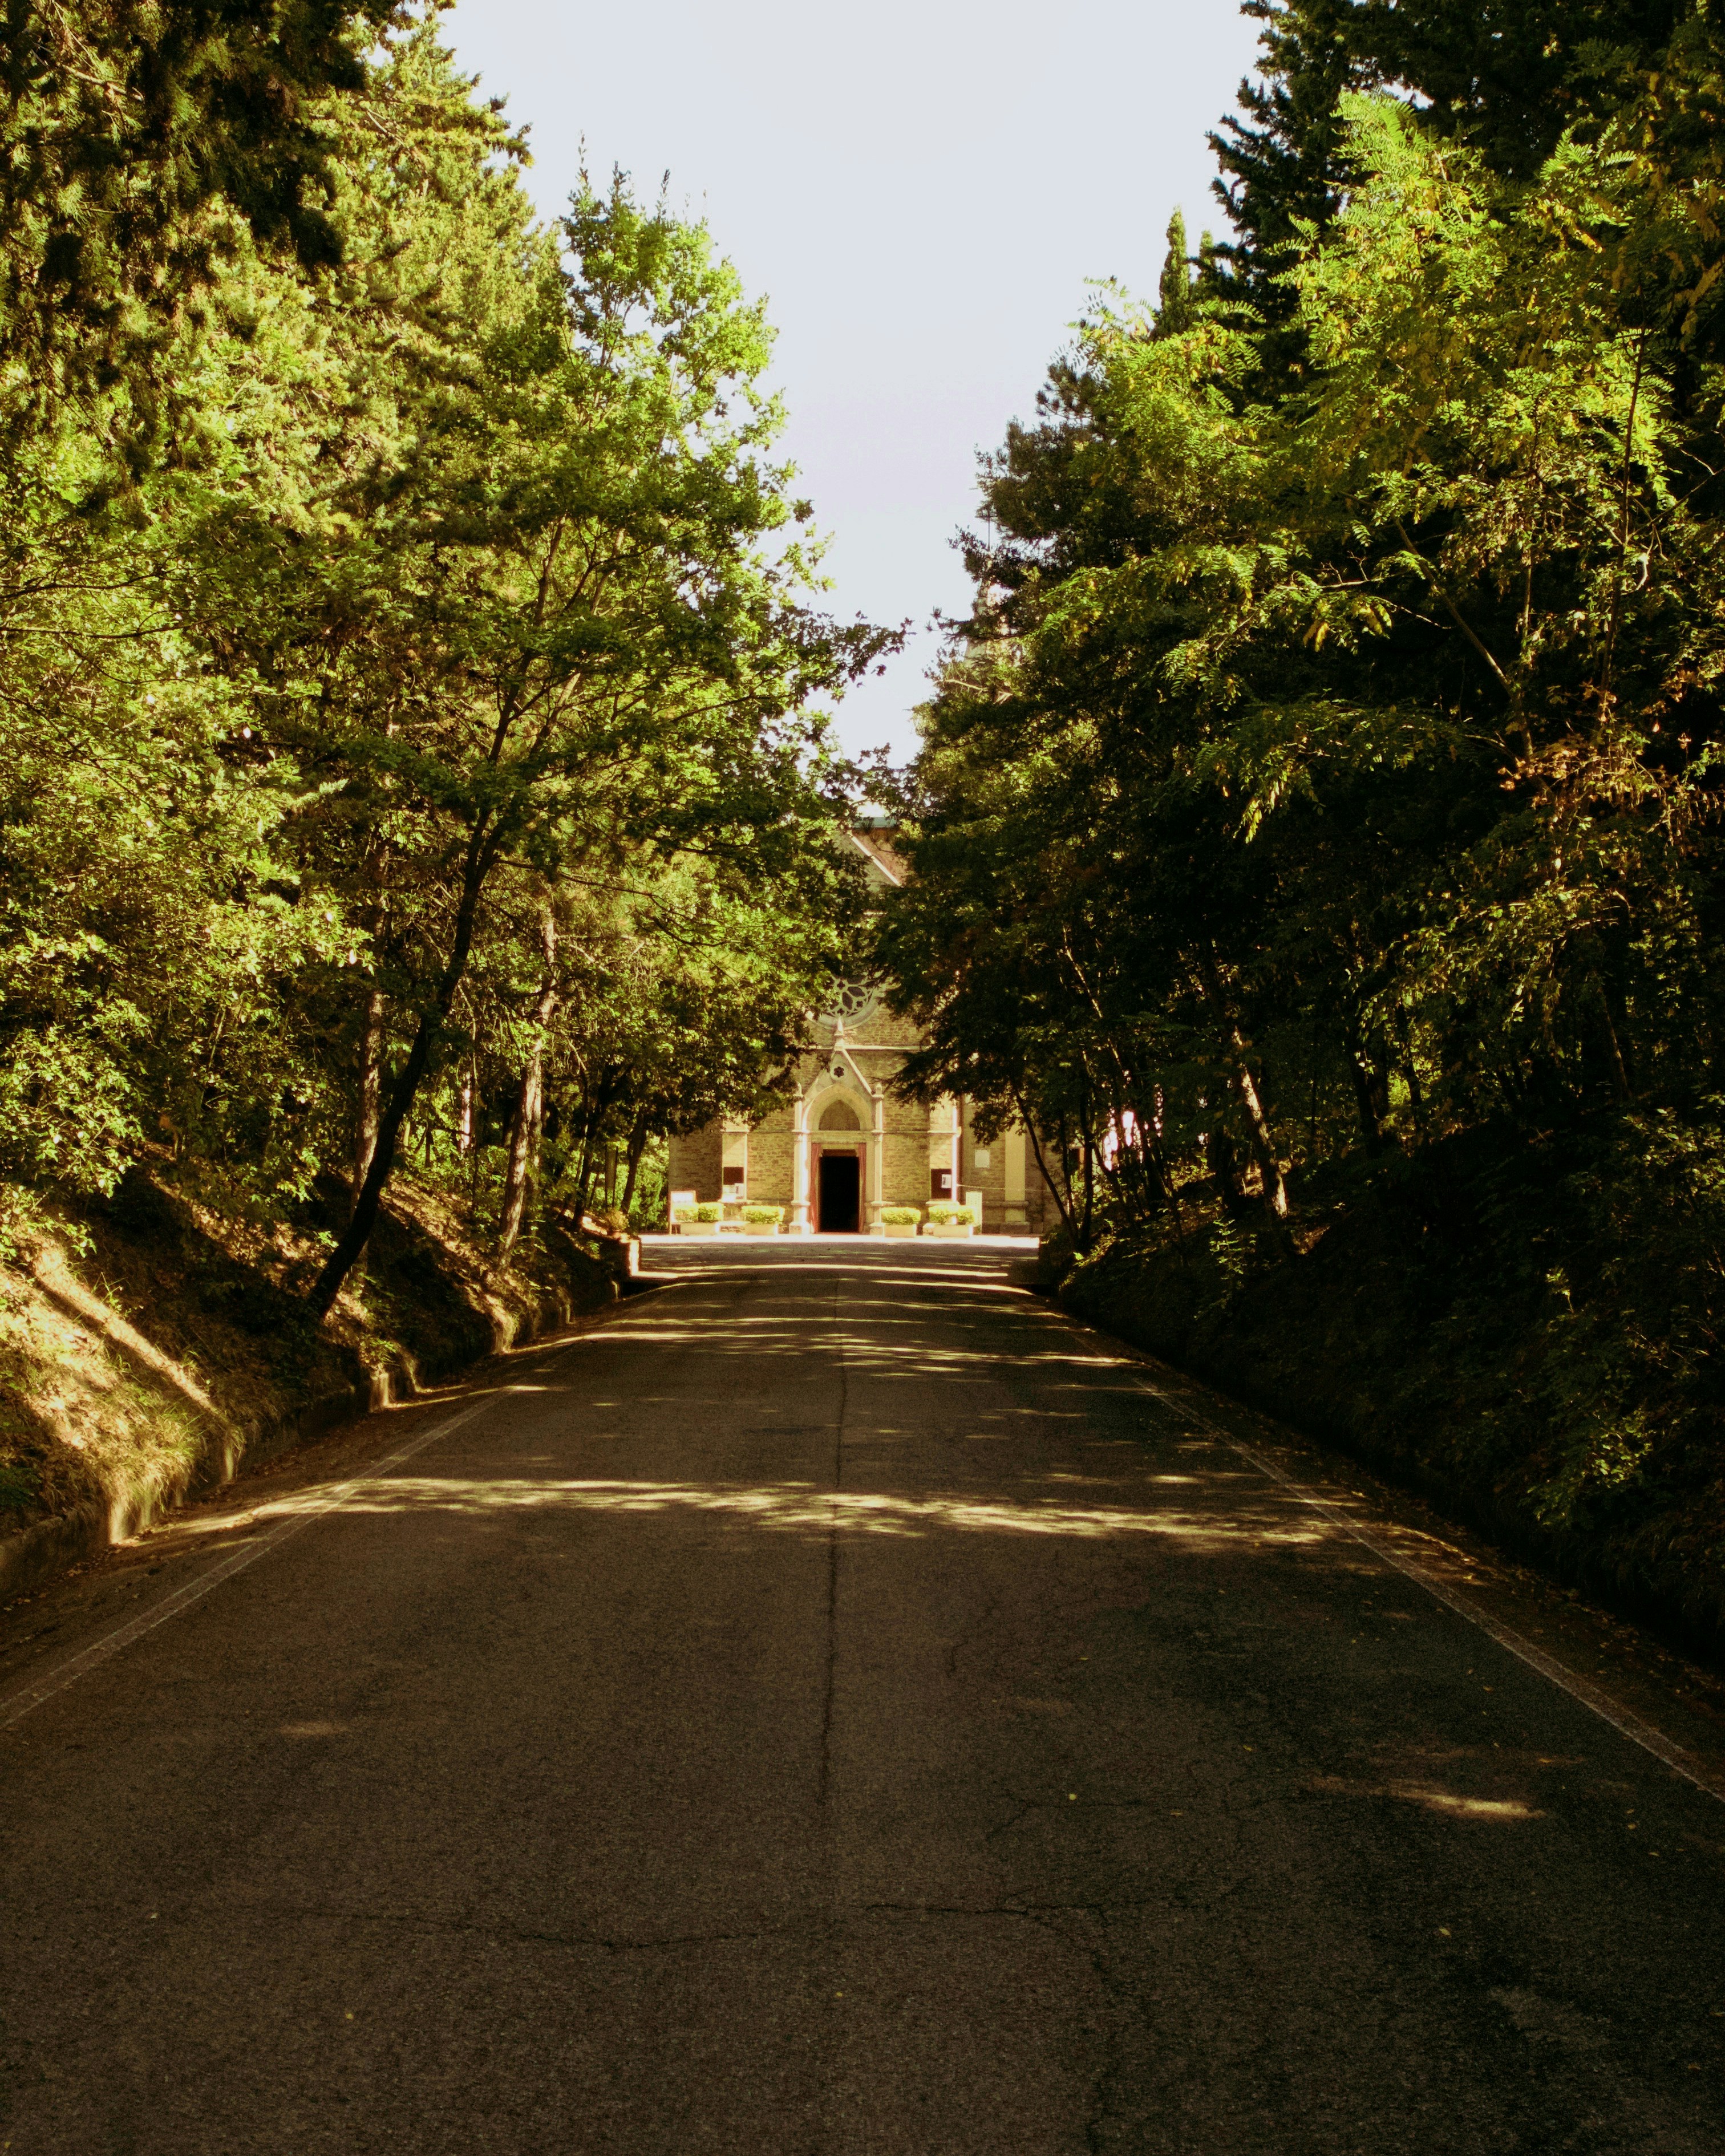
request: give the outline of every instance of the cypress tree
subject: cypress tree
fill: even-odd
[[[1175,208],[1167,229],[1167,251],[1160,275],[1156,324],[1158,336],[1179,335],[1191,326],[1195,316],[1186,231],[1182,209]]]

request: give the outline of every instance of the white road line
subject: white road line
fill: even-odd
[[[1183,1397],[1166,1391],[1137,1373],[1136,1382],[1149,1396],[1208,1432],[1269,1480],[1363,1546],[1538,1673],[1704,1793],[1725,1801],[1725,1779],[1713,1774],[1703,1762],[1507,1626],[1459,1596],[1431,1570],[1234,1438]]]
[[[366,1485],[395,1469],[437,1440],[453,1433],[495,1403],[497,1394],[489,1393],[465,1409],[431,1427],[356,1476],[290,1513],[285,1518],[139,1615],[32,1683],[0,1701],[0,1730],[9,1728],[40,1705],[157,1626],[187,1609],[217,1586],[256,1561],[313,1521],[340,1507]]]

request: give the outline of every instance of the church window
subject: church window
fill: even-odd
[[[828,1022],[855,1027],[866,1022],[880,1007],[880,995],[874,985],[865,980],[842,980],[830,992],[829,1009],[822,1014]]]

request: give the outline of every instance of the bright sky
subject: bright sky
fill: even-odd
[[[778,329],[774,376],[791,412],[787,445],[828,535],[832,612],[916,628],[906,654],[849,696],[838,716],[851,751],[886,744],[902,760],[915,748],[911,715],[937,646],[931,613],[963,611],[968,590],[952,538],[974,516],[976,454],[999,444],[1010,418],[1029,415],[1047,364],[1084,305],[1087,280],[1113,276],[1139,293],[1154,291],[1170,212],[1183,205],[1192,234],[1223,222],[1208,192],[1213,167],[1204,136],[1229,107],[1254,55],[1255,28],[1227,0],[1067,0],[1058,8],[1014,0],[876,0],[865,10],[812,0],[653,0],[581,9],[554,0],[466,0],[444,25],[461,59],[531,131],[534,195],[547,215],[562,208],[585,154],[596,179],[620,164],[649,200],[667,172],[673,206],[703,217]]]

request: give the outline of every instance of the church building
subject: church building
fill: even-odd
[[[815,1025],[815,1046],[797,1068],[795,1092],[758,1122],[720,1121],[670,1142],[669,1183],[675,1200],[783,1207],[784,1232],[885,1234],[882,1209],[927,1207],[931,1202],[969,1204],[978,1232],[1037,1235],[1056,1220],[1059,1211],[1021,1126],[982,1142],[972,1128],[968,1100],[942,1098],[927,1107],[894,1098],[889,1085],[919,1040],[914,1026],[890,1014],[867,983],[844,983]],[[901,884],[906,870],[882,828],[864,827],[846,835],[862,856],[870,886],[882,891]]]

